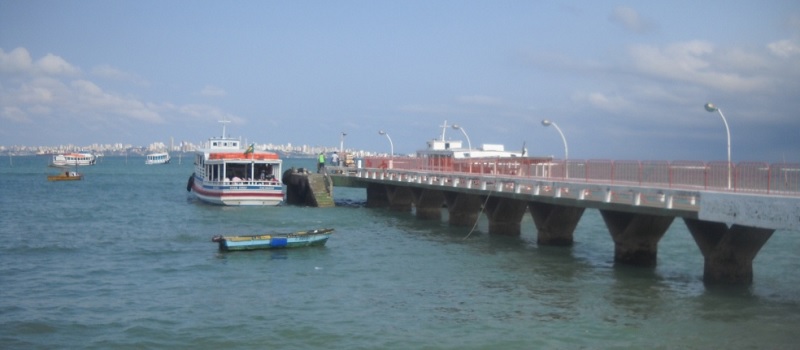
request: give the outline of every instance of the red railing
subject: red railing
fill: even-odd
[[[621,184],[678,189],[709,190],[796,196],[800,196],[800,163],[779,163],[773,164],[754,162],[744,162],[730,165],[726,162],[675,161],[589,160],[554,160],[543,158],[477,158],[438,160],[434,163],[429,158],[405,157],[368,157],[364,159],[364,168],[390,169],[429,172],[474,174],[478,176],[513,176],[575,182]]]

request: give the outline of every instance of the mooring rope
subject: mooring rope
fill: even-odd
[[[470,236],[477,226],[478,222],[480,218],[480,211],[477,216],[474,224],[472,228],[469,232],[462,240],[465,240],[470,237]],[[489,198],[492,192],[490,191],[488,195],[487,193],[486,199],[483,204],[481,208],[482,212],[485,208]]]

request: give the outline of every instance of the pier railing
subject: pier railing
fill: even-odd
[[[630,185],[674,189],[722,191],[773,195],[800,196],[800,163],[781,163],[743,162],[735,164],[723,162],[607,160],[557,160],[546,158],[488,158],[440,159],[409,157],[366,157],[364,161],[364,168],[387,169],[447,173],[462,173],[485,177],[490,176],[515,177],[599,184]]]

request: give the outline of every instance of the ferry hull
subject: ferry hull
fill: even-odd
[[[208,185],[202,186],[198,185],[199,180],[195,179],[192,190],[197,198],[205,202],[217,205],[236,206],[276,206],[283,202],[283,193],[281,185],[275,186],[212,186]]]

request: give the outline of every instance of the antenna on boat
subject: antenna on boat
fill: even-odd
[[[441,125],[442,129],[442,132],[441,141],[445,141],[445,134],[447,127],[447,121],[445,120],[443,125]]]
[[[223,116],[223,120],[218,121],[221,123],[222,123],[223,127],[222,137],[223,139],[226,138],[226,124],[231,122],[228,120],[226,120]]]

